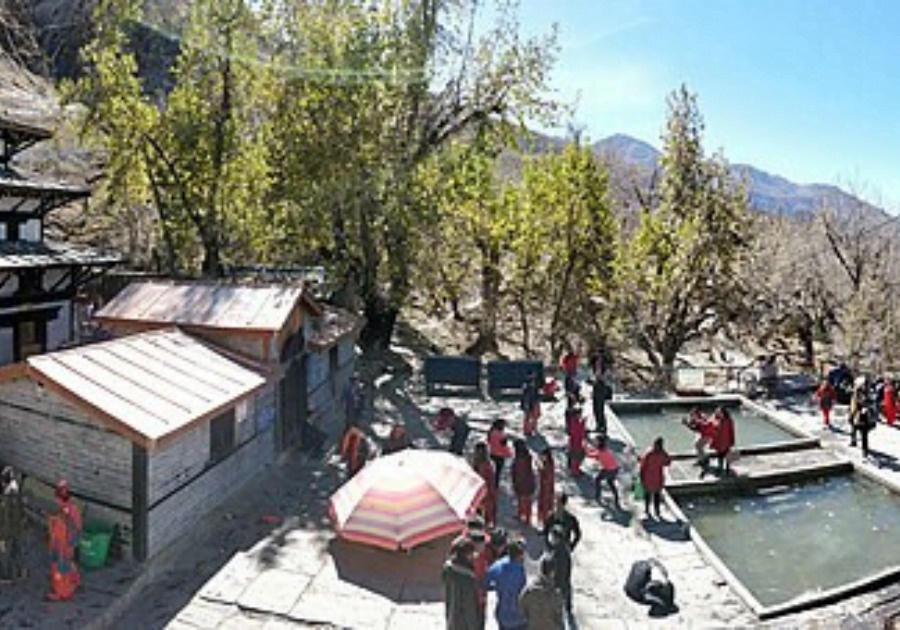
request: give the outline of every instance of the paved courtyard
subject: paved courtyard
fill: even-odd
[[[41,603],[44,575],[32,575],[31,586],[0,593],[0,619],[3,627],[77,628],[171,628],[176,630],[226,628],[304,628],[419,629],[444,627],[439,574],[449,540],[437,540],[407,554],[387,552],[341,541],[334,536],[327,515],[327,499],[344,478],[332,455],[313,460],[295,453],[253,480],[207,520],[207,527],[140,570],[127,562],[86,574],[83,592],[77,603],[60,606]],[[761,623],[697,550],[684,526],[669,513],[664,523],[646,522],[628,499],[623,513],[595,503],[589,483],[576,484],[562,470],[564,455],[558,453],[558,483],[574,496],[570,505],[581,521],[585,537],[575,554],[574,578],[577,629],[769,627],[859,628],[882,627],[876,620],[890,613],[900,595],[895,585],[806,613]],[[444,436],[435,436],[428,422],[438,407],[449,403],[468,416],[477,433],[484,432],[494,417],[505,417],[518,427],[517,405],[474,399],[422,399],[388,376],[379,383],[372,425],[373,433],[384,436],[388,419],[404,418],[418,447],[443,447]],[[662,619],[649,618],[646,608],[627,600],[621,586],[634,559],[658,557],[669,569],[677,589],[678,613]],[[799,398],[771,404],[774,411],[846,456],[858,458],[858,450],[848,450],[842,409],[837,412],[838,431],[824,431],[808,400]],[[872,434],[872,467],[900,483],[900,431],[883,426]],[[501,506],[502,524],[527,540],[530,571],[543,549],[537,533],[513,524],[508,488]],[[532,447],[563,445],[561,405],[545,408],[542,436],[533,440]]]

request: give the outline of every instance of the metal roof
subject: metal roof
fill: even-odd
[[[87,247],[51,241],[36,242],[26,241],[0,241],[0,271],[6,271],[30,268],[60,268],[76,266],[90,267],[95,266],[110,266],[123,261],[120,255]]]
[[[275,332],[282,330],[298,303],[304,299],[302,286],[290,285],[243,285],[208,283],[138,282],[129,285],[119,293],[94,316],[101,322],[125,321],[159,325],[178,325],[242,331]]]
[[[112,430],[150,449],[197,423],[220,414],[264,385],[264,377],[227,358],[202,342],[173,327],[32,357],[27,360],[29,375],[46,387],[97,418]]]

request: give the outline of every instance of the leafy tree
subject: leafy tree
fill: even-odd
[[[553,38],[523,41],[519,38],[512,3],[495,2],[497,22],[481,33],[480,1],[405,0],[368,6],[345,0],[328,0],[318,3],[276,5],[277,22],[290,25],[283,30],[285,69],[296,68],[279,107],[277,156],[280,202],[288,211],[297,234],[309,234],[319,259],[333,262],[349,284],[357,285],[368,324],[362,338],[365,345],[386,345],[400,308],[410,293],[413,263],[421,246],[419,225],[431,215],[419,173],[450,141],[505,121],[518,121],[551,111],[553,105],[541,100],[552,58]]]
[[[643,208],[639,227],[618,262],[618,275],[621,287],[619,308],[628,332],[646,355],[658,377],[668,383],[678,353],[688,341],[713,332],[727,320],[740,300],[737,266],[748,245],[746,231],[750,218],[746,211],[746,198],[743,188],[734,182],[724,161],[719,157],[706,159],[702,145],[703,122],[694,96],[683,86],[670,96],[657,206]]]
[[[174,72],[175,86],[169,95],[148,95],[143,93],[129,36],[132,25],[141,20],[137,2],[130,0],[105,0],[96,8],[97,34],[84,53],[90,69],[70,95],[88,105],[83,125],[87,136],[102,148],[106,156],[105,202],[115,209],[149,205],[157,210],[165,255],[164,268],[171,273],[195,271],[198,267],[204,275],[219,276],[225,262],[245,261],[265,252],[270,232],[262,218],[263,204],[270,181],[268,108],[272,98],[272,78],[257,56],[259,25],[251,8],[242,0],[200,0],[192,5]]]
[[[604,298],[612,291],[614,266],[618,248],[617,229],[609,199],[607,172],[590,149],[576,140],[565,147],[562,152],[534,158],[526,162],[519,200],[521,215],[517,222],[518,229],[513,243],[510,291],[520,313],[520,322],[526,323],[533,309],[546,321],[546,335],[551,355],[558,355],[565,345],[572,345],[570,335],[601,341],[610,322],[604,318],[609,314]],[[528,347],[528,326],[523,325],[523,336]]]

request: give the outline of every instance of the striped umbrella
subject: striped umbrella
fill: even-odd
[[[484,482],[462,457],[443,451],[407,449],[378,458],[368,464],[331,497],[330,513],[339,534],[344,538],[392,550],[405,549],[462,529],[465,519],[481,501],[485,492]]]

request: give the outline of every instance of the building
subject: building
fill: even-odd
[[[81,287],[122,260],[118,255],[45,239],[45,221],[48,214],[58,208],[90,197],[89,189],[33,178],[25,178],[14,169],[12,162],[18,154],[37,143],[51,138],[52,133],[44,128],[0,117],[0,366],[22,361],[30,356],[62,347],[74,339],[75,321],[72,302]]]

